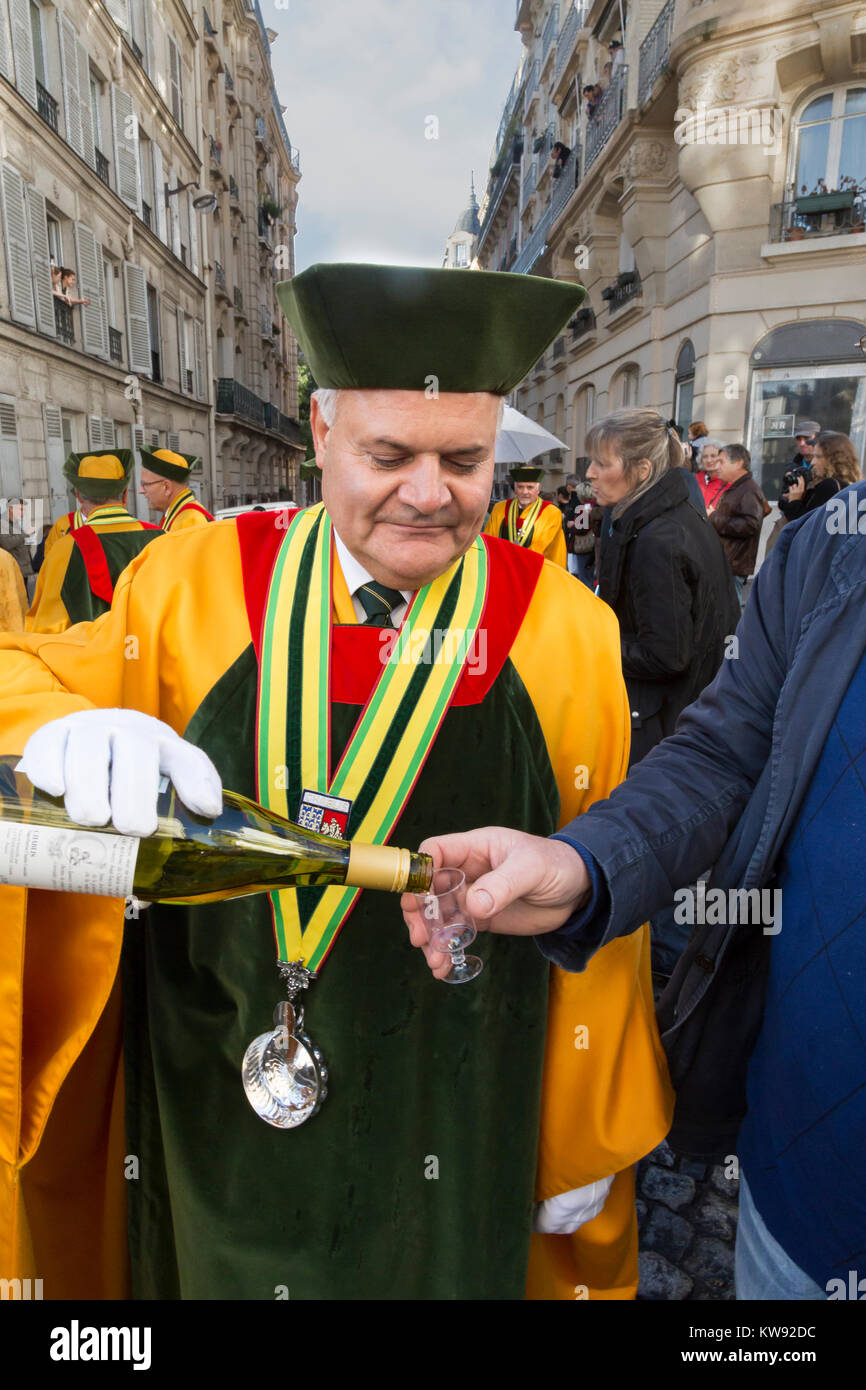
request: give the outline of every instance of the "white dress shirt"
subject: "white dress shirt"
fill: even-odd
[[[364,623],[367,615],[356,592],[363,584],[371,582],[374,578],[351,553],[334,528],[333,532],[338,560],[351,596],[354,610],[359,623]],[[416,591],[400,589],[404,602],[395,606],[390,615],[390,624],[396,628],[399,627]]]

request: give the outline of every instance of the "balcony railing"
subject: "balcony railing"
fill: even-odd
[[[557,34],[559,14],[559,2],[553,4],[545,24],[542,35],[542,49],[541,64],[543,67],[552,43]]]
[[[521,213],[526,206],[529,199],[536,189],[537,179],[537,167],[536,162],[533,158],[524,176],[521,191]]]
[[[558,178],[554,181],[551,199],[551,218],[554,222],[564,210],[579,182],[579,151],[575,148],[569,154],[563,164]]]
[[[770,242],[787,242],[864,232],[866,228],[866,190],[853,189],[841,193],[793,197],[772,207],[771,211]]]
[[[123,358],[122,351],[122,335],[120,331],[109,326],[109,347],[111,360],[118,362],[122,362]]]
[[[37,89],[37,108],[39,116],[45,121],[56,134],[58,130],[58,103],[37,79],[36,83]]]
[[[554,341],[553,348],[553,357],[554,361],[565,357],[566,341],[565,336],[560,336]]]
[[[216,414],[233,414],[264,427],[264,402],[252,392],[232,378],[218,378],[217,389]]]
[[[520,83],[518,74],[514,75],[509,93],[504,105],[497,133],[495,147],[498,152],[502,145],[508,132],[514,112],[520,90]]]
[[[607,290],[602,292],[602,297],[607,300],[609,312],[613,313],[631,300],[639,296],[642,291],[642,283],[637,270],[625,274],[612,286]]]
[[[142,200],[142,220],[148,228],[152,230],[152,210],[150,205],[144,200]]]
[[[229,189],[231,198],[238,202],[239,199],[239,191],[237,183],[234,177],[230,175],[229,182]]]
[[[537,90],[539,81],[539,65],[536,59],[531,66],[527,78],[524,94],[524,113],[526,112]]]
[[[143,62],[144,56],[142,51],[131,35],[128,37],[129,43],[137,62],[143,66]]]
[[[220,262],[214,261],[215,280],[215,284],[217,288],[227,295],[227,285],[225,271]]]
[[[221,143],[216,140],[214,136],[209,136],[210,158],[216,163],[221,166],[222,148]]]
[[[557,83],[567,64],[573,50],[577,36],[584,23],[585,11],[584,5],[573,3],[559,34],[557,45],[554,73],[554,83]]]
[[[104,183],[110,187],[110,169],[109,162],[105,155],[97,148],[95,148],[96,171],[98,176]]]
[[[551,150],[554,143],[555,135],[555,126],[552,121],[543,133],[538,144],[538,149],[534,151],[536,159],[536,165],[539,177],[549,156]]]
[[[258,237],[271,244],[272,225],[261,205],[258,210]]]
[[[511,269],[513,273],[528,273],[543,253],[546,246],[546,238],[551,222],[550,208],[548,207],[521,249]]]
[[[75,341],[74,326],[74,318],[72,306],[55,297],[54,301],[55,321],[56,332],[58,340],[67,345],[73,346]]]
[[[641,106],[651,93],[657,78],[667,65],[672,40],[675,0],[669,0],[640,45],[639,63],[638,105]]]
[[[596,328],[596,315],[591,306],[584,306],[579,310],[574,319],[571,320],[569,326],[571,330],[572,342],[578,340]]]
[[[243,311],[243,299],[242,292],[239,287],[235,286],[233,290],[233,300],[235,308],[242,313]]]
[[[234,84],[231,72],[227,67],[225,70],[225,82],[226,90],[232,92],[234,91]]]
[[[587,119],[585,145],[585,170],[588,171],[604,146],[623,118],[628,68],[624,64],[616,66],[611,82],[605,90],[593,116]]]
[[[267,139],[266,123],[262,116],[257,116],[255,122],[255,138],[262,141],[266,141]]]
[[[160,353],[153,350],[151,352],[151,361],[152,365],[151,370],[152,380],[156,383],[162,383],[161,360]]]

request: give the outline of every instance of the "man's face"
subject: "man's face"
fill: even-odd
[[[141,473],[140,493],[145,496],[151,511],[163,513],[168,505],[172,494],[172,483],[143,467]]]
[[[514,486],[514,491],[521,509],[523,509],[530,505],[536,500],[540,493],[541,487],[540,481],[515,481]]]
[[[322,470],[322,498],[335,528],[354,557],[380,582],[399,589],[415,589],[437,577],[467,550],[482,527],[492,486],[499,398],[489,393],[445,393],[430,399],[422,391],[364,390],[340,391],[334,424],[329,430],[314,397],[311,408],[311,425],[318,463]]]
[[[726,484],[733,482],[745,472],[741,462],[731,460],[726,452],[722,451],[719,456],[718,464],[714,474]]]
[[[815,447],[814,436],[808,436],[798,435],[796,438],[797,449],[804,460],[811,460],[813,456]]]

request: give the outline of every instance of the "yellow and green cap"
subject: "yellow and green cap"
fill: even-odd
[[[299,342],[316,383],[323,388],[426,390],[433,385],[440,392],[488,392],[503,395],[514,389],[584,301],[586,291],[581,285],[522,274],[345,263],[317,264],[276,287],[277,298]]]
[[[509,471],[509,475],[513,482],[526,481],[535,482],[541,479],[545,471],[543,467],[528,465],[513,466]]]
[[[142,466],[157,475],[171,481],[183,483],[188,481],[190,476],[201,464],[200,456],[183,454],[166,448],[152,449],[142,448],[141,453]]]
[[[63,466],[63,474],[70,486],[89,500],[96,501],[120,497],[128,486],[134,468],[134,457],[131,450],[115,448],[82,453],[70,452]]]

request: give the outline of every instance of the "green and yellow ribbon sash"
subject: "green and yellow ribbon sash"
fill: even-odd
[[[348,834],[364,843],[387,843],[438,733],[473,644],[487,593],[487,553],[481,538],[441,576],[417,591],[368,701],[332,777],[330,773],[330,683],[332,604],[332,524],[321,502],[296,514],[277,553],[265,607],[258,699],[258,789],[260,802],[281,816],[295,820],[303,789],[312,789],[352,800]],[[318,889],[281,890],[270,894],[278,958],[282,962],[302,961],[313,974],[321,966],[361,890],[337,886]]]
[[[518,517],[521,509],[517,499],[511,499],[508,510],[507,525],[508,530],[507,537],[510,542],[526,547],[530,546],[534,526],[542,509],[543,500],[538,496],[528,509],[519,535],[517,528]]]
[[[88,517],[84,519],[82,524],[119,525],[135,521],[135,519],[127,509],[122,504],[107,504],[95,509]],[[71,529],[79,529],[75,527]]]
[[[191,501],[195,503],[197,499],[191,489],[186,489],[173,500],[167,509],[160,524],[161,528],[167,531],[177,515]]]

